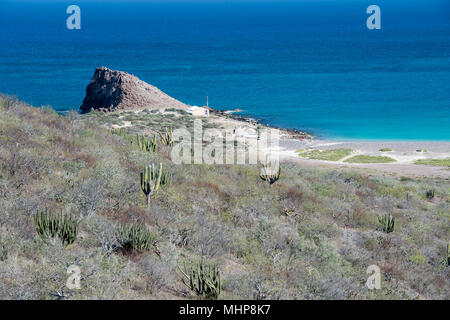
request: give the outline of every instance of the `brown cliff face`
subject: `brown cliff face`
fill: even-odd
[[[86,89],[86,93],[81,110],[84,113],[94,110],[109,112],[119,110],[130,110],[147,108],[154,109],[169,108],[186,109],[188,106],[164,93],[157,88],[149,84],[126,72],[111,70],[105,67],[96,68],[93,78]]]

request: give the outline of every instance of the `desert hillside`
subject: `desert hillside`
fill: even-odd
[[[271,185],[262,179],[257,165],[175,165],[170,159],[170,144],[164,145],[166,129],[192,125],[192,117],[175,108],[170,115],[148,110],[126,114],[128,126],[114,126],[114,122],[123,122],[116,113],[104,114],[93,112],[83,115],[73,112],[63,116],[48,108],[35,108],[5,96],[0,96],[0,298],[6,299],[341,299],[450,299],[450,275],[448,245],[450,230],[450,180],[442,178],[415,178],[341,168],[312,168],[289,162],[281,163],[281,176]],[[220,279],[221,292],[197,293],[184,283],[185,274],[200,264],[213,269],[213,279]],[[153,164],[163,179],[148,201],[141,178],[148,163]],[[365,285],[368,276],[366,272],[369,265],[379,265],[382,274],[381,290],[369,290]],[[67,289],[68,266],[78,265],[81,275],[80,289]],[[156,149],[143,147],[135,136],[145,132],[144,141],[156,141]],[[49,226],[48,219],[58,222],[54,230]]]

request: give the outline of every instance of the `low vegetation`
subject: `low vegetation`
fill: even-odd
[[[419,165],[440,166],[445,167],[450,167],[450,158],[446,158],[448,159],[426,159],[416,160],[414,163],[414,164]]]
[[[72,112],[63,117],[48,108],[41,110],[7,97],[0,97],[0,296],[4,299],[409,299],[450,299],[448,238],[450,231],[450,182],[444,179],[391,176],[375,172],[366,173],[349,169],[312,168],[292,163],[280,163],[282,173],[272,185],[260,177],[261,165],[174,165],[167,153],[167,147],[159,143],[156,152],[141,151],[136,144],[136,134],[144,134],[148,139],[177,125],[172,117],[159,119],[157,124],[149,123],[142,133],[135,127],[112,133],[106,119],[114,119],[115,115],[80,115]],[[147,204],[140,179],[144,163],[162,167],[161,183],[166,171],[172,183],[163,184]],[[76,222],[76,241],[63,241],[54,228],[53,214],[62,214]],[[381,290],[370,290],[365,286],[368,265],[380,266],[382,274]],[[66,288],[67,267],[77,265],[81,272],[80,290]],[[395,217],[395,230],[387,234],[377,219],[386,215]],[[434,190],[436,195],[431,202],[425,196],[426,190]],[[138,116],[157,117],[158,113],[142,112]],[[36,225],[36,212],[47,212]]]
[[[389,152],[394,151],[390,148],[382,148],[378,150],[381,152]]]
[[[357,155],[355,156],[345,160],[344,162],[351,163],[387,163],[396,162],[396,160],[390,157],[382,156],[377,156],[361,155]]]
[[[314,149],[300,150],[296,151],[300,157],[317,160],[338,161],[348,156],[352,153],[352,149],[338,148],[340,149],[322,150]]]

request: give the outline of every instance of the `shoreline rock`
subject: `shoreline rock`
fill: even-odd
[[[132,110],[144,108],[155,109],[167,108],[184,109],[188,109],[187,105],[169,96],[157,88],[126,72],[112,70],[105,67],[96,68],[93,78],[86,89],[86,95],[80,108],[82,113],[86,113],[95,110],[106,112],[110,112],[120,110]]]

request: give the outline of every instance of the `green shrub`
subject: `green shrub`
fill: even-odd
[[[450,158],[446,158],[448,159],[428,159],[416,160],[413,164],[420,165],[441,166],[446,167],[450,167]]]
[[[300,150],[296,151],[300,157],[317,160],[338,161],[345,157],[350,155],[351,154],[353,150],[351,149],[339,148],[341,149],[323,150],[312,149],[308,150]]]
[[[418,252],[415,254],[410,256],[409,259],[411,262],[417,265],[422,265],[426,263],[426,258],[422,253]]]
[[[34,221],[36,228],[37,233],[44,238],[53,238],[57,236],[61,239],[62,242],[69,245],[73,243],[76,239],[78,231],[78,222],[69,215],[62,214],[56,215],[50,213],[47,208],[46,210],[37,212],[34,217]]]
[[[426,194],[426,198],[430,200],[434,198],[435,194],[435,191],[432,189],[428,190],[427,189],[425,196]]]
[[[355,156],[345,160],[344,162],[349,163],[387,163],[396,162],[396,160],[390,157],[380,156],[356,155],[358,156]]]

